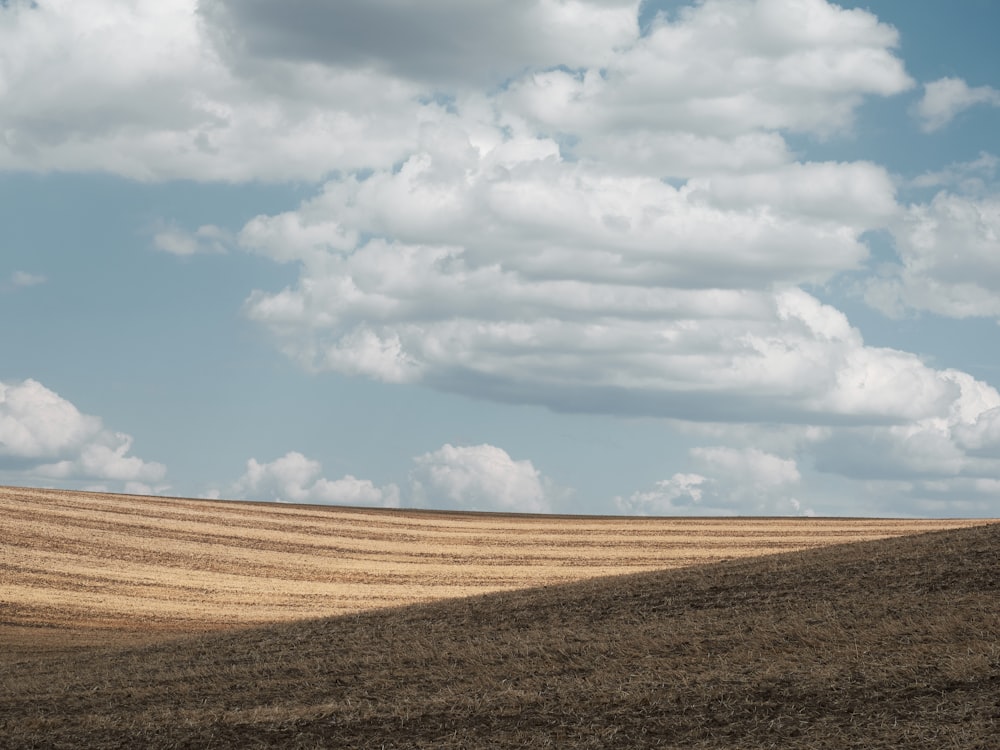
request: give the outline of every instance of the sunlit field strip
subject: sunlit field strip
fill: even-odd
[[[203,628],[280,621],[503,590],[559,583],[602,575],[635,572],[971,525],[976,521],[911,521],[867,519],[615,518],[452,513],[433,511],[362,509],[124,496],[0,487],[0,516],[5,524],[0,557],[0,619],[8,626],[52,626],[142,630],[151,627]]]
[[[386,533],[377,539],[343,537],[336,528],[321,534],[284,533],[264,529],[258,533],[244,526],[228,529],[210,524],[191,525],[180,530],[173,525],[115,527],[105,523],[93,524],[84,519],[64,517],[39,521],[23,519],[5,541],[12,546],[36,547],[40,543],[66,551],[81,550],[89,555],[135,560],[152,555],[186,556],[211,554],[221,560],[259,559],[263,551],[305,565],[311,562],[326,565],[325,558],[350,558],[391,560],[449,558],[456,555],[484,561],[491,559],[506,560],[513,555],[521,559],[582,561],[607,558],[619,561],[654,562],[686,550],[738,549],[742,548],[793,549],[858,539],[860,532],[841,529],[811,534],[807,531],[748,535],[736,528],[728,534],[707,535],[697,531],[635,537],[612,530],[607,533],[558,539],[544,534],[516,538],[478,533],[466,540],[444,539],[402,539]],[[108,534],[115,534],[115,545],[104,550],[94,540]],[[869,538],[889,533],[884,529],[875,534],[863,534]],[[16,520],[17,514],[11,513],[7,520]]]
[[[365,516],[365,532],[360,534],[346,527],[347,512],[340,510],[322,517],[311,527],[277,523],[263,524],[246,515],[217,521],[216,505],[201,507],[202,515],[182,520],[146,513],[134,508],[130,514],[93,508],[49,510],[39,522],[38,507],[9,508],[8,519],[19,519],[28,526],[47,522],[49,527],[66,526],[81,530],[129,530],[139,536],[147,534],[180,538],[188,531],[206,542],[214,537],[228,544],[245,536],[260,541],[275,541],[284,544],[312,544],[318,539],[324,544],[334,535],[337,540],[350,539],[359,548],[382,550],[386,538],[398,544],[412,542],[425,547],[429,539],[453,546],[480,547],[484,542],[497,547],[518,544],[571,547],[576,544],[629,545],[639,539],[645,544],[657,542],[707,544],[715,537],[728,546],[736,540],[766,539],[770,543],[782,540],[797,546],[808,541],[844,541],[857,539],[859,533],[869,538],[895,534],[893,523],[899,523],[905,534],[942,527],[940,522],[833,520],[713,519],[711,524],[696,519],[642,519],[610,521],[600,525],[562,518],[556,522],[520,516],[518,529],[481,515],[468,515],[464,526],[443,531],[434,527],[412,535],[400,533],[384,511],[381,516]]]
[[[546,516],[402,510],[367,509],[182,499],[143,496],[141,507],[128,502],[108,503],[108,496],[89,493],[62,493],[46,490],[17,488],[17,494],[37,507],[46,506],[70,514],[118,519],[118,523],[142,523],[149,519],[195,520],[200,524],[206,523],[206,509],[212,509],[211,516],[220,526],[238,522],[255,529],[329,529],[331,520],[336,519],[340,528],[355,527],[367,533],[378,526],[398,530],[409,527],[420,530],[421,534],[467,534],[470,529],[481,528],[491,532],[536,533],[540,531],[569,536],[596,531],[603,533],[615,528],[632,533],[671,533],[698,527],[731,534],[738,518],[695,518],[673,519],[634,517]],[[770,533],[774,530],[806,530],[822,533],[826,528],[883,531],[894,523],[900,523],[911,529],[931,530],[943,527],[941,520],[817,519],[799,518],[753,518],[753,527],[745,530],[746,534]],[[140,499],[133,496],[123,496],[127,500]]]

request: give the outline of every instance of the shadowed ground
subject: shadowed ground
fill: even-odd
[[[659,569],[965,525],[976,522],[860,519],[698,519],[566,517],[298,506],[0,488],[0,654],[67,650],[87,645],[153,641],[167,636],[354,612],[489,592],[568,582],[602,575]]]
[[[468,748],[472,747],[915,748],[995,748],[1000,727],[1000,525],[989,525],[670,570],[643,573],[187,638],[157,645],[27,657],[6,663],[0,685],[0,747],[235,747]]]

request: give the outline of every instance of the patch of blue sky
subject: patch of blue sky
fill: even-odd
[[[300,263],[279,263],[240,248],[236,237],[250,219],[296,210],[318,193],[322,180],[216,182],[199,179],[144,182],[68,168],[36,174],[14,169],[0,171],[0,383],[35,379],[105,425],[134,436],[133,453],[166,465],[168,492],[187,495],[231,488],[251,457],[266,463],[294,450],[322,462],[323,475],[332,479],[348,474],[402,487],[405,503],[415,458],[447,445],[499,445],[515,460],[527,460],[553,487],[553,511],[619,512],[631,496],[649,512],[694,511],[727,492],[733,497],[729,512],[789,512],[800,505],[818,512],[858,514],[877,507],[899,514],[929,512],[919,499],[919,473],[896,468],[886,474],[886,492],[900,492],[880,505],[867,504],[865,478],[823,474],[807,440],[782,442],[782,425],[711,425],[670,423],[653,414],[558,413],[522,397],[505,402],[416,383],[398,384],[335,372],[311,372],[283,353],[290,343],[271,336],[245,314],[248,296],[256,289],[272,296],[303,281]],[[893,174],[901,203],[928,201],[939,187],[919,177],[1000,153],[1000,107],[970,106],[939,130],[926,133],[913,113],[927,83],[950,75],[975,86],[1000,87],[1000,57],[994,49],[1000,6],[986,0],[962,0],[948,4],[871,0],[841,5],[869,9],[900,32],[899,54],[915,84],[910,90],[890,97],[868,96],[856,110],[853,129],[822,136],[781,131],[799,161],[871,161]],[[805,289],[845,314],[870,345],[914,353],[936,369],[957,368],[994,387],[1000,386],[1000,328],[990,316],[957,318],[911,309],[896,320],[864,302],[862,284],[900,258],[886,229],[864,234],[872,256],[864,266]],[[114,476],[47,479],[21,472],[30,459],[12,453],[0,465],[0,481],[15,483],[24,477],[76,486],[103,483],[120,490]],[[182,250],[200,227],[214,228],[203,236],[221,252],[170,253],[156,247],[156,233],[175,229]],[[327,180],[351,174],[363,184],[400,171],[406,155],[388,170],[372,167],[329,171]],[[684,2],[642,3],[638,24],[645,31],[658,11],[676,21]],[[446,85],[423,98],[454,117],[458,100]],[[564,161],[572,161],[579,135],[554,129]],[[388,229],[368,226],[359,231],[359,246],[374,238],[393,239]],[[996,175],[980,167],[983,190],[996,192]],[[694,485],[705,488],[705,499],[675,494]],[[793,455],[801,480],[780,471]],[[955,476],[954,493],[970,487],[964,474]],[[936,486],[922,492],[937,503],[943,491]],[[682,188],[688,180],[674,177],[667,184]],[[778,474],[759,474],[765,464]]]

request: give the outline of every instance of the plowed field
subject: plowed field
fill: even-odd
[[[302,619],[498,591],[563,583],[603,575],[645,571],[973,525],[981,522],[956,520],[620,518],[511,515],[261,504],[9,488],[0,489],[0,644],[8,652],[59,650],[73,646]]]

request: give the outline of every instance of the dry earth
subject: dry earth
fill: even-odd
[[[464,750],[471,748],[680,748],[762,750],[997,750],[1000,727],[1000,524],[994,524],[519,590],[185,637],[156,643],[27,655],[0,664],[0,748],[241,748],[340,748]]]
[[[598,576],[662,569],[973,525],[981,522],[962,520],[621,518],[514,515],[260,504],[0,487],[0,651],[6,658],[91,645],[148,641],[179,634],[334,615],[490,592],[564,583]]]

